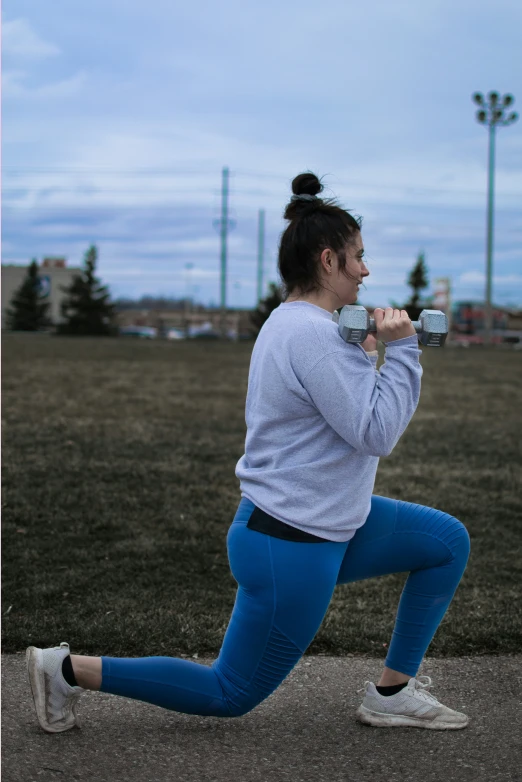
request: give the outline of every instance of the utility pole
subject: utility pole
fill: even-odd
[[[501,104],[499,103],[500,97],[497,92],[490,92],[487,96],[487,104],[482,93],[473,93],[472,99],[480,108],[476,115],[478,123],[489,126],[488,164],[488,195],[487,218],[486,255],[486,288],[484,344],[490,345],[492,341],[492,327],[493,323],[491,298],[492,278],[493,232],[494,171],[495,157],[495,129],[497,125],[508,126],[518,119],[518,114],[513,112],[506,118],[503,111],[515,101],[511,94],[503,95]]]
[[[222,171],[221,206],[221,217],[213,221],[214,227],[219,230],[221,241],[221,301],[220,324],[220,331],[222,338],[226,338],[226,318],[227,314],[226,305],[227,273],[227,239],[229,229],[233,229],[236,224],[235,220],[230,220],[228,215],[229,175],[229,167],[224,167]]]
[[[229,171],[228,167],[224,167],[222,173],[222,205],[220,226],[221,232],[221,334],[222,338],[226,338],[226,286],[227,264],[227,246],[228,224],[228,200],[229,178]]]
[[[259,303],[262,297],[263,289],[263,276],[264,254],[265,232],[265,210],[261,209],[260,208],[258,218],[258,269],[257,292],[257,303]]]
[[[190,297],[191,270],[195,264],[189,262],[185,264],[186,274],[186,281],[185,304],[185,333],[188,337],[190,321],[189,317],[190,305]]]

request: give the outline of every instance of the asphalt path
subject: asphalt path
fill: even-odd
[[[366,679],[376,680],[382,664],[379,660],[350,656],[339,658],[319,656],[303,658],[277,691],[248,715],[230,720],[180,714],[136,701],[100,693],[85,693],[78,706],[83,728],[54,735],[43,732],[37,722],[26,674],[24,654],[2,656],[2,773],[4,782],[55,782],[59,780],[146,782],[345,782],[513,782],[522,782],[522,657],[426,658],[419,673],[433,677],[434,693],[441,702],[470,716],[470,725],[465,730],[445,731],[405,728],[374,728],[361,725],[352,717],[363,696],[359,691]]]

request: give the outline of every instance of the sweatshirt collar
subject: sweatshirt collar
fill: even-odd
[[[322,316],[331,320],[333,314],[327,310],[309,302],[303,301],[294,301],[290,302],[284,302],[279,305],[278,309],[288,310],[296,308],[306,308],[314,310],[317,314],[321,314]]]

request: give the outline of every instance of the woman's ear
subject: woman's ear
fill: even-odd
[[[330,274],[332,273],[332,252],[329,248],[325,248],[321,253],[320,259],[322,267]]]

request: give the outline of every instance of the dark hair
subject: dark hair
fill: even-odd
[[[283,300],[296,289],[303,294],[319,291],[321,287],[320,266],[318,262],[321,252],[328,247],[337,254],[340,269],[344,270],[346,265],[345,247],[354,241],[361,228],[362,218],[355,219],[349,212],[338,205],[335,199],[292,199],[284,211],[284,218],[290,221],[280,240],[278,264],[278,269],[283,285]],[[315,196],[323,190],[323,186],[315,174],[307,172],[299,175],[292,181],[292,191],[294,195],[306,195]]]

